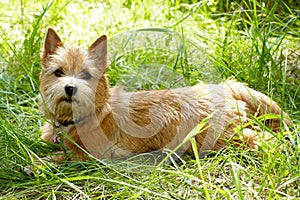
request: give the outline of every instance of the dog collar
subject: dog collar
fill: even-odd
[[[57,144],[59,144],[58,137],[58,135],[60,135],[62,131],[61,130],[61,126],[62,126],[66,127],[70,125],[74,125],[76,123],[73,121],[69,121],[71,122],[56,122],[54,123],[53,136],[53,142]]]
[[[63,122],[59,123],[58,127],[55,125],[57,128],[61,126],[65,126],[66,127],[70,125],[74,125],[76,123],[73,121],[69,121],[71,122]]]
[[[58,135],[61,134],[62,130],[61,132],[61,126],[67,127],[71,125],[75,125],[73,124],[81,122],[84,118],[80,119],[76,121],[62,122],[57,122],[59,121],[54,122],[53,138],[53,142],[57,144],[59,143],[58,139]]]

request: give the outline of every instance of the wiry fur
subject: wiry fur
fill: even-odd
[[[117,157],[136,153],[147,152],[161,149],[165,147],[173,148],[180,144],[190,131],[205,118],[209,118],[206,129],[195,136],[198,148],[201,151],[213,149],[217,150],[226,146],[226,141],[231,140],[238,144],[244,143],[255,148],[257,142],[259,127],[249,125],[240,131],[238,128],[247,123],[254,116],[260,116],[267,113],[282,114],[281,108],[267,96],[245,86],[241,83],[230,81],[218,84],[200,84],[190,87],[167,90],[128,92],[123,91],[121,87],[109,88],[109,83],[105,73],[107,66],[107,40],[105,35],[97,40],[86,50],[75,47],[64,46],[54,30],[49,29],[46,37],[44,49],[42,56],[42,71],[40,77],[40,88],[42,95],[40,106],[45,115],[51,122],[44,124],[42,137],[49,141],[53,141],[55,131],[65,131],[73,141],[63,138],[64,145],[73,152],[71,159],[78,160],[83,160],[87,158],[86,153],[81,148],[98,158],[103,157]],[[68,83],[76,86],[78,90],[71,100],[67,98],[64,88]],[[268,126],[276,131],[280,125],[279,117],[268,122]],[[56,130],[53,125],[71,122],[76,122],[67,126],[61,126]],[[60,77],[56,77],[54,71],[60,68],[64,74]],[[86,71],[93,76],[88,81],[83,77]],[[191,150],[187,145],[186,149]]]

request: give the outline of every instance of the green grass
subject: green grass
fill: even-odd
[[[0,2],[0,177],[0,199],[179,199],[209,198],[214,199],[295,199],[300,197],[300,88],[300,51],[299,14],[298,4],[291,1],[251,1],[245,0],[232,2],[228,1],[174,1],[127,0],[121,1],[83,1],[79,3],[71,1],[14,1]],[[44,165],[33,165],[34,160],[50,154],[57,149],[55,145],[47,144],[40,139],[40,129],[44,119],[38,109],[37,101],[40,66],[39,55],[47,27],[55,28],[65,43],[87,47],[101,34],[108,34],[110,44],[125,45],[126,32],[143,28],[145,38],[139,46],[118,47],[115,56],[111,56],[111,66],[108,73],[112,86],[120,84],[125,85],[128,90],[169,88],[195,84],[200,81],[209,82],[217,82],[230,78],[246,83],[253,88],[270,96],[279,103],[291,117],[294,123],[290,130],[282,128],[275,143],[265,142],[256,150],[241,150],[231,146],[220,152],[213,152],[201,158],[190,155],[182,155],[178,161],[171,164],[157,163],[149,155],[149,162],[138,157],[112,162],[108,160],[66,163],[59,165],[48,163]],[[170,48],[175,44],[155,42],[154,34],[170,35],[180,44],[175,50]],[[33,166],[33,176],[27,175],[23,170],[25,166]]]

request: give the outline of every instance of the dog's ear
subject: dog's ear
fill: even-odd
[[[48,28],[48,30],[46,36],[44,45],[44,49],[42,57],[44,59],[49,55],[54,54],[56,49],[63,46],[63,44],[61,40],[57,34],[52,28]]]
[[[107,65],[107,36],[105,35],[103,35],[97,39],[88,49],[89,53],[91,54],[93,58],[97,60],[100,65],[100,62],[103,68],[103,65],[106,69]]]

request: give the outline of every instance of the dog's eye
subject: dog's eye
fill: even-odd
[[[82,77],[82,79],[87,80],[91,79],[92,75],[88,72],[83,72]]]
[[[64,73],[61,69],[58,69],[54,71],[54,75],[57,77],[61,77],[65,74]]]

